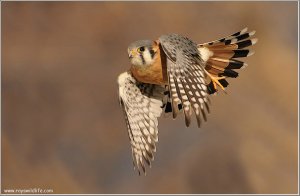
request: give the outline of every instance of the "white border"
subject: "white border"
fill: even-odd
[[[71,194],[73,193],[67,194],[58,194],[60,193],[54,194],[21,194],[24,195],[299,195],[299,72],[300,74],[299,67],[299,1],[297,0],[291,0],[287,1],[279,0],[251,0],[254,2],[266,2],[270,1],[279,2],[292,2],[297,1],[298,13],[298,27],[297,25],[298,33],[298,43],[297,47],[298,57],[297,61],[298,63],[298,80],[297,78],[298,86],[298,113],[298,126],[297,124],[298,130],[298,182],[298,188],[297,193],[293,194]],[[1,160],[0,165],[0,175],[1,173],[0,180],[0,194],[3,195],[21,195],[19,194],[3,194],[2,191],[2,159],[2,51],[0,54],[1,67],[0,72],[0,82],[1,86],[0,97],[0,110],[1,112],[0,117],[1,115],[0,122],[1,127],[0,142],[0,156]],[[28,1],[24,0],[4,0],[0,2],[1,7],[0,12],[0,32],[1,30],[0,42],[1,44],[0,49],[2,49],[2,17],[2,2],[5,1],[16,1],[23,2],[40,1],[38,0],[32,0]],[[71,0],[58,0],[58,2],[71,1],[73,1]],[[240,0],[232,0],[229,2],[237,2]],[[89,0],[90,2],[93,1],[99,1],[97,0]],[[124,2],[129,1],[131,0],[124,0]],[[117,0],[109,0],[112,1],[119,1]],[[196,0],[188,0],[191,1],[198,1]],[[228,1],[226,0],[218,0],[221,1]],[[74,1],[79,1],[81,0],[72,0]],[[157,0],[150,0],[153,1],[159,1]],[[181,1],[179,0],[172,0],[175,1]]]

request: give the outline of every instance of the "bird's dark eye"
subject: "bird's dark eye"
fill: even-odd
[[[138,47],[138,52],[142,52],[145,51],[145,47],[140,47],[139,49]]]

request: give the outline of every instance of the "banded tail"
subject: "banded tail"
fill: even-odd
[[[257,43],[258,39],[256,38],[251,38],[255,33],[255,31],[247,32],[249,30],[245,27],[244,29],[229,36],[214,41],[201,44],[197,45],[202,59],[207,63],[205,68],[211,78],[212,79],[216,79],[222,86],[220,87],[226,87],[230,84],[226,80],[227,77],[234,78],[238,77],[238,72],[234,71],[237,69],[241,69],[247,66],[247,64],[237,59],[238,58],[242,58],[250,56],[255,53],[247,48]],[[217,88],[215,83],[213,80],[207,85],[209,94],[217,93]]]

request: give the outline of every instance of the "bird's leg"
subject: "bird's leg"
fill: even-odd
[[[210,77],[213,83],[215,89],[217,90],[217,85],[220,86],[223,91],[225,91],[225,89],[221,83],[220,84],[219,80],[224,79],[225,79],[225,76],[219,77],[214,76],[210,74],[207,70],[205,70],[206,74]]]

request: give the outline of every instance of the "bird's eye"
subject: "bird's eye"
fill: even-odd
[[[142,52],[145,51],[145,47],[140,47],[139,49],[138,47],[138,52]]]

